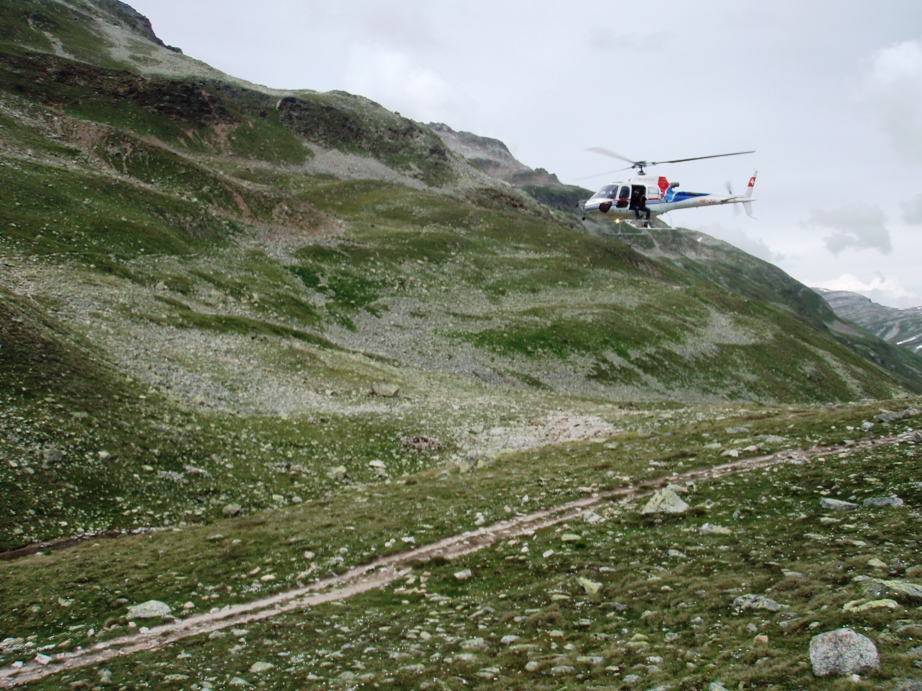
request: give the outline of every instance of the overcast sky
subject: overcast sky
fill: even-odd
[[[598,145],[635,159],[657,160],[756,149],[754,155],[658,167],[655,172],[681,182],[683,190],[724,193],[728,181],[741,193],[753,169],[759,169],[754,220],[726,208],[677,211],[666,217],[674,224],[710,233],[774,263],[807,285],[858,291],[884,304],[902,307],[922,305],[922,3],[918,0],[652,0],[641,3],[589,0],[185,0],[127,0],[150,19],[160,39],[232,75],[275,88],[340,89],[366,96],[411,118],[501,139],[523,163],[555,172],[562,181],[594,188],[626,174],[581,179],[619,167],[618,163],[585,150]]]

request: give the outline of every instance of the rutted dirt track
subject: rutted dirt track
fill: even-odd
[[[11,688],[69,670],[102,663],[114,658],[138,652],[156,650],[179,640],[274,617],[280,614],[348,598],[389,584],[405,575],[413,565],[438,557],[451,559],[472,553],[506,539],[531,534],[538,530],[574,519],[587,510],[614,503],[626,503],[652,493],[633,486],[604,491],[570,502],[529,514],[521,515],[475,530],[448,537],[433,543],[379,558],[367,564],[353,568],[338,576],[323,579],[304,587],[240,605],[227,607],[217,612],[201,614],[102,642],[87,649],[56,655],[44,664],[34,660],[20,667],[8,666],[0,669],[0,688]],[[644,484],[657,485],[714,479],[730,474],[747,472],[780,464],[802,462],[827,454],[858,451],[908,440],[916,433],[910,432],[899,435],[863,441],[847,447],[814,447],[807,450],[790,450],[646,480]]]

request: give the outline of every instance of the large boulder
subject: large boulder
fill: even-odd
[[[815,676],[840,675],[850,675],[878,668],[879,664],[878,652],[874,644],[870,639],[847,628],[843,628],[814,636],[811,641],[809,651],[813,672]]]
[[[683,513],[689,510],[689,505],[681,499],[675,491],[669,488],[665,488],[655,493],[641,511],[641,515],[646,515],[660,513]]]
[[[871,578],[863,581],[861,588],[863,595],[874,598],[889,598],[910,603],[922,603],[922,586],[906,581]]]

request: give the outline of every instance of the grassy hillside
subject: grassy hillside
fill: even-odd
[[[878,572],[912,579],[919,556],[910,535],[920,497],[912,473],[922,369],[918,358],[839,323],[820,298],[770,265],[675,231],[627,243],[586,233],[576,220],[466,164],[428,129],[348,93],[272,92],[225,77],[162,45],[141,16],[110,0],[0,2],[0,684],[42,662],[141,629],[125,618],[127,606],[152,599],[167,601],[176,617],[254,601],[464,531],[605,492],[647,493],[666,479],[760,453],[800,462],[738,481],[700,476],[691,514],[674,520],[638,518],[635,506],[597,505],[598,517],[544,525],[451,562],[441,557],[379,590],[346,602],[187,639],[174,647],[52,676],[34,685],[219,688],[264,682],[273,689],[392,684],[397,688],[555,688],[587,684],[618,688],[685,678],[690,689],[715,681],[793,688],[810,679],[803,652],[813,629],[857,621],[882,642],[881,682],[910,674],[915,616],[908,603],[855,620],[841,613],[855,575]],[[819,514],[814,493],[860,497],[899,492],[906,514],[861,508],[853,524]],[[728,602],[750,590],[779,592],[796,617],[735,615]],[[734,531],[700,545],[699,526],[709,516]],[[770,631],[770,647],[752,650],[750,626]],[[250,665],[272,661],[263,678]]]

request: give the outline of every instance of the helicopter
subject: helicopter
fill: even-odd
[[[743,195],[735,195],[728,189],[729,194],[724,196],[703,192],[678,191],[680,183],[669,181],[666,177],[646,174],[645,168],[660,165],[755,153],[755,151],[748,151],[660,161],[633,160],[601,147],[594,147],[587,150],[624,161],[632,165],[620,170],[637,170],[638,174],[623,182],[613,182],[603,187],[590,198],[579,202],[584,221],[589,213],[608,214],[617,224],[630,218],[640,223],[642,215],[645,228],[652,227],[651,216],[658,216],[673,210],[731,204],[742,204],[748,216],[752,217],[752,195],[758,171],[753,171]]]

